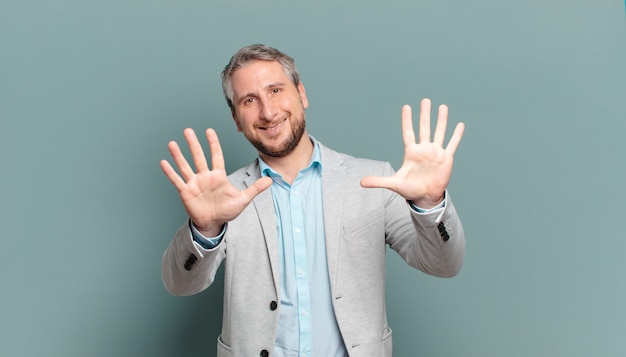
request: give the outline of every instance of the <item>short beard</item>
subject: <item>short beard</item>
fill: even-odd
[[[299,123],[292,129],[291,136],[282,146],[276,149],[272,149],[263,144],[261,141],[256,140],[248,139],[253,146],[261,153],[265,155],[270,157],[279,158],[284,157],[291,153],[296,147],[304,134],[305,130],[305,118],[297,122]]]

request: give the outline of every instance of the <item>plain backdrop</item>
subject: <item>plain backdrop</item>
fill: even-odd
[[[100,0],[0,1],[0,356],[213,356],[221,322],[222,280],[196,297],[172,297],[164,290],[160,275],[161,254],[186,216],[174,189],[159,169],[159,159],[168,158],[167,141],[181,141],[183,128],[218,130],[229,172],[254,160],[255,152],[236,129],[221,93],[219,74],[232,54],[245,44],[266,43],[294,56],[311,104],[307,114],[309,131],[324,144],[352,155],[390,161],[397,169],[403,160],[399,110],[404,103],[416,107],[423,96],[450,106],[450,123],[466,122],[466,134],[457,152],[450,192],[464,223],[467,239],[466,263],[460,275],[451,279],[432,278],[407,267],[392,250],[388,255],[388,308],[396,356],[581,356],[626,356],[626,208],[626,163],[626,14],[622,0],[494,0],[334,1],[240,0],[230,1]]]

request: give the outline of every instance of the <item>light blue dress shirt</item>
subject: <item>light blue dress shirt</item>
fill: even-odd
[[[322,201],[321,162],[319,145],[314,140],[314,151],[310,164],[299,173],[291,185],[282,179],[280,175],[260,159],[260,167],[263,176],[268,176],[274,180],[271,189],[277,221],[280,271],[281,280],[280,293],[280,314],[274,356],[283,357],[323,356],[342,357],[347,355],[337,324],[333,310],[326,252]]]

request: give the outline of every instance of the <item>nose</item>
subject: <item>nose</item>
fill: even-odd
[[[262,119],[269,121],[273,120],[277,113],[277,108],[275,104],[270,100],[265,100],[261,102],[261,109],[260,113]]]

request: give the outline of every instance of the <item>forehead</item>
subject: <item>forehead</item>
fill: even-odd
[[[276,61],[265,61],[257,60],[249,63],[244,66],[237,69],[232,73],[231,78],[232,87],[235,95],[265,88],[274,84],[283,83],[290,83],[291,81],[285,73],[280,63]]]

